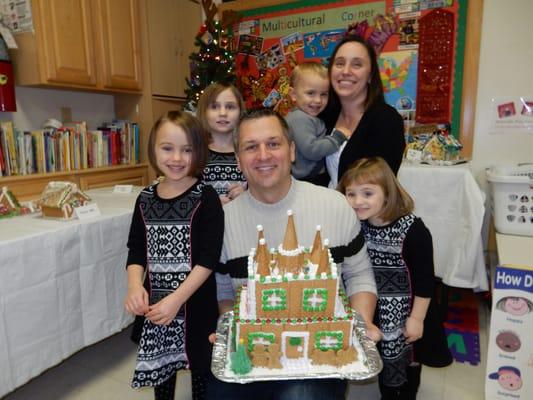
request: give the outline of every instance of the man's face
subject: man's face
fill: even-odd
[[[291,164],[295,158],[294,143],[288,141],[277,118],[272,115],[244,121],[239,128],[239,147],[236,152],[240,168],[247,180],[250,192],[257,200],[267,203],[274,203],[283,199],[288,192],[291,182]]]

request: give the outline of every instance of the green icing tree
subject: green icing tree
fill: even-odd
[[[231,368],[234,373],[241,375],[247,374],[251,371],[252,367],[251,361],[249,357],[242,339],[241,339],[237,346],[236,352],[231,353],[230,358],[231,356]]]

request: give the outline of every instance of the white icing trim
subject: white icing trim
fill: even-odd
[[[298,246],[296,249],[292,250],[284,250],[281,243],[278,247],[278,251],[281,255],[288,256],[296,256],[302,253],[303,251],[303,246]]]

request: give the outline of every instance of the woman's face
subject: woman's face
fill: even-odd
[[[363,45],[357,42],[347,42],[340,47],[337,52],[333,61],[330,74],[331,84],[340,99],[366,99],[368,85],[371,73],[371,64],[368,52]]]

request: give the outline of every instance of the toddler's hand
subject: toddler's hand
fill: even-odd
[[[149,307],[149,312],[145,316],[153,323],[157,325],[169,325],[173,321],[182,305],[179,297],[172,293],[161,300],[157,303]]]
[[[134,287],[128,287],[128,292],[124,303],[126,311],[131,314],[136,315],[144,315],[148,310],[148,306],[149,302],[148,298],[148,294],[146,290],[142,285],[139,285]]]
[[[339,126],[334,127],[339,131],[348,139],[351,137],[352,133],[348,128],[339,125]]]
[[[404,331],[404,335],[407,343],[411,343],[419,339],[423,336],[423,329],[424,327],[423,320],[417,319],[413,317],[408,317],[405,327]]]

